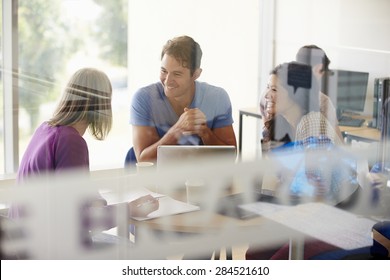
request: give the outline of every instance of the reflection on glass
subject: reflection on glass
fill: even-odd
[[[60,96],[65,82],[72,73],[83,67],[93,67],[106,71],[113,85],[113,112],[115,120],[127,118],[127,105],[129,101],[127,95],[127,1],[116,0],[112,1],[88,0],[79,1],[63,0],[48,1],[44,0],[20,0],[18,12],[19,50],[19,152],[21,157],[32,134],[40,123],[49,119],[54,108]],[[129,128],[126,122],[114,121],[113,134],[104,144],[85,136],[90,147],[91,169],[117,167],[122,167],[129,141],[123,141],[131,138],[128,134]],[[110,151],[110,158],[103,152]]]

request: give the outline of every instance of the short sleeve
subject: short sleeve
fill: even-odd
[[[230,99],[226,91],[222,90],[221,94],[220,95],[218,104],[219,102],[220,106],[218,107],[222,109],[216,117],[214,126],[217,128],[224,127],[233,124],[232,111],[232,107]]]
[[[132,99],[130,110],[130,124],[138,126],[153,126],[153,122],[151,105],[150,96],[145,88],[141,89],[139,89],[134,95]]]

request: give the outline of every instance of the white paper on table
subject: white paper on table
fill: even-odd
[[[100,193],[102,197],[106,200],[109,205],[114,204],[116,204],[126,202],[130,202],[141,197],[146,195],[150,195],[155,198],[160,198],[166,196],[164,195],[159,193],[153,192],[145,188],[137,188],[127,192],[121,192],[101,191]]]
[[[149,214],[148,216],[144,217],[131,217],[134,219],[139,221],[148,220],[160,217],[167,216],[184,213],[201,210],[200,209],[200,207],[191,204],[176,200],[168,196],[164,196],[159,198],[159,209]]]
[[[272,214],[278,211],[284,210],[293,207],[291,206],[283,205],[279,204],[264,202],[257,202],[253,203],[245,204],[237,206],[247,211],[249,211],[261,216],[266,216],[270,214]]]
[[[308,203],[295,206],[291,206],[286,209],[282,209],[279,205],[266,205],[265,207],[263,202],[239,206],[245,209],[254,212],[304,234],[347,250],[370,246],[372,245],[371,230],[376,221],[367,218],[361,217],[349,212],[321,203]]]
[[[138,188],[132,190],[128,192],[119,192],[101,191],[101,196],[106,200],[109,205],[132,201],[146,195],[150,195],[155,198],[159,199],[159,209],[151,213],[145,217],[131,217],[134,219],[139,221],[152,219],[160,217],[172,215],[189,212],[200,210],[200,207],[176,200],[168,196],[159,193],[153,192],[145,188]]]

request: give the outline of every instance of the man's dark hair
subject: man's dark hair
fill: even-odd
[[[322,49],[315,45],[305,45],[299,49],[296,55],[296,61],[298,62],[307,64],[313,67],[314,65],[321,64],[323,65],[322,71],[328,71],[329,69],[330,60],[326,54]]]
[[[192,76],[196,69],[200,68],[202,55],[202,51],[199,44],[192,38],[188,36],[179,36],[181,37],[176,37],[167,41],[162,50],[161,55],[161,60],[165,54],[172,56],[181,63],[183,67],[190,69]]]

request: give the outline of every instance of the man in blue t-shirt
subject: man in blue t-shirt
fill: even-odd
[[[157,156],[157,147],[161,145],[232,145],[236,146],[236,140],[233,128],[232,108],[228,93],[222,88],[210,85],[206,83],[197,81],[202,71],[200,67],[202,52],[198,43],[188,36],[182,36],[171,39],[164,45],[161,56],[160,82],[141,88],[134,94],[130,110],[130,122],[133,128],[133,142],[135,154],[138,161],[146,161],[155,160]]]

